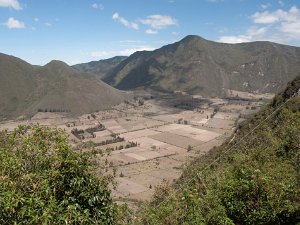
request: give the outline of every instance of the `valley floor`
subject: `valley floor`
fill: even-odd
[[[0,130],[6,129],[11,130],[22,124],[37,124],[57,127],[64,129],[69,135],[70,144],[76,149],[82,144],[91,140],[95,143],[97,148],[113,150],[108,157],[109,165],[108,170],[117,169],[116,181],[118,182],[117,188],[112,190],[114,201],[119,202],[126,202],[133,208],[138,206],[139,201],[148,200],[153,194],[156,186],[163,181],[171,182],[180,176],[183,168],[195,157],[204,154],[212,148],[221,144],[233,133],[237,124],[249,115],[257,111],[264,103],[258,98],[252,97],[246,100],[228,99],[201,99],[197,96],[184,96],[178,95],[167,95],[140,101],[136,101],[123,103],[109,110],[83,115],[78,118],[70,118],[54,113],[38,113],[28,121],[7,121],[0,123]],[[81,132],[74,135],[74,129]],[[95,128],[91,133],[87,128]]]

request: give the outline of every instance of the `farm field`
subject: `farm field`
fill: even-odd
[[[171,182],[180,177],[183,167],[193,160],[195,156],[204,154],[212,148],[221,144],[235,131],[235,127],[240,120],[256,110],[262,105],[259,99],[251,99],[247,101],[233,101],[221,99],[206,99],[203,104],[192,106],[188,109],[181,108],[176,95],[153,99],[145,99],[142,105],[135,101],[123,103],[108,110],[83,115],[76,118],[70,118],[63,114],[49,113],[38,113],[29,120],[4,121],[0,122],[0,130],[6,129],[10,131],[19,125],[34,124],[57,127],[65,130],[69,135],[69,141],[74,150],[88,150],[87,144],[92,141],[96,149],[102,149],[111,152],[107,158],[110,163],[106,170],[111,171],[116,169],[116,180],[118,184],[116,188],[112,190],[113,197],[116,202],[126,202],[133,208],[141,201],[150,199],[154,192],[156,186],[164,182]],[[173,100],[177,106],[171,104]]]

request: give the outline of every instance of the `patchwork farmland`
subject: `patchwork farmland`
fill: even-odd
[[[19,120],[0,123],[0,129],[11,130],[21,124],[33,124],[38,123],[42,125],[53,126],[63,129],[69,134],[69,140],[75,151],[86,151],[90,148],[89,144],[92,140],[94,148],[110,151],[107,157],[109,163],[105,171],[116,171],[116,178],[117,184],[116,188],[112,189],[113,197],[116,202],[125,202],[134,208],[139,201],[148,200],[155,191],[155,187],[163,182],[172,182],[181,175],[182,169],[198,155],[204,154],[212,148],[219,145],[233,133],[237,124],[250,114],[257,110],[262,103],[258,98],[251,98],[246,101],[215,99],[206,99],[199,106],[199,100],[193,109],[183,109],[170,104],[170,95],[164,98],[160,96],[159,99],[147,99],[141,104],[138,100],[121,104],[108,110],[84,115],[77,118],[67,118],[64,114],[46,113],[39,112],[28,121]],[[171,98],[178,104],[176,95]]]

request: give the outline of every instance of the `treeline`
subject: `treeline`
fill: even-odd
[[[124,138],[117,135],[116,135],[111,139],[107,139],[107,140],[96,143],[92,143],[92,144],[88,142],[84,143],[84,147],[87,147],[88,148],[93,146],[97,147],[106,145],[115,143],[122,142],[125,140]]]
[[[96,132],[102,131],[106,129],[104,125],[100,123],[99,124],[93,127],[89,128],[86,129],[86,132],[91,133],[89,134],[93,135],[95,131]]]
[[[106,129],[104,125],[100,123],[99,124],[93,127],[88,128],[84,130],[82,129],[75,128],[71,130],[71,133],[76,137],[81,140],[84,140],[85,139],[84,134],[86,132],[90,134],[88,135],[92,135],[90,136],[94,138],[97,136],[93,133],[95,132],[102,131]]]
[[[36,111],[41,112],[69,112],[67,113],[71,112],[71,110],[65,109],[54,109],[48,108],[50,109],[46,108],[44,109],[40,108]]]
[[[113,147],[107,147],[106,150],[109,151],[115,151],[119,150],[126,149],[134,147],[137,147],[138,145],[138,143],[136,142],[132,142],[128,141],[130,142],[126,143],[126,145],[121,145]]]

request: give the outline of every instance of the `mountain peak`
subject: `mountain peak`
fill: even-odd
[[[184,41],[182,42],[190,41],[209,41],[199,36],[195,35],[189,35],[187,36],[180,41]]]
[[[69,67],[69,65],[62,61],[58,60],[54,60],[50,61],[47,65],[46,63],[45,67]]]
[[[57,74],[66,74],[64,75],[78,72],[75,70],[67,64],[65,62],[58,60],[53,60],[51,61],[42,68],[46,68],[56,73]]]

